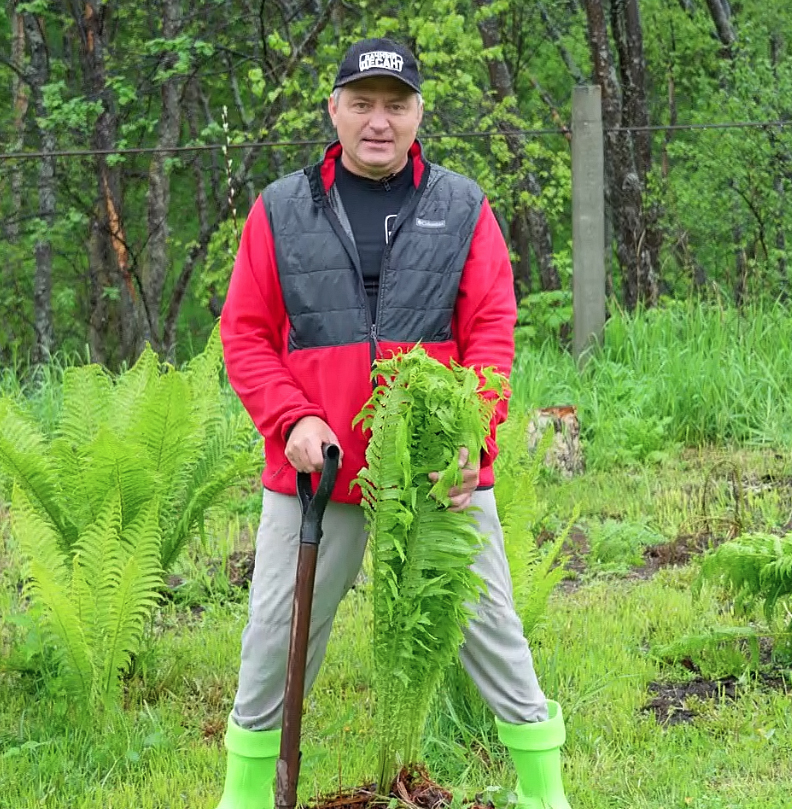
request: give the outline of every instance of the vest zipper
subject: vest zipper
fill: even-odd
[[[393,228],[389,241],[384,250],[380,269],[379,290],[375,315],[375,323],[381,323],[382,290],[384,286],[384,281],[389,265],[390,253],[398,231],[401,226],[417,207],[425,189],[428,178],[429,170],[428,164],[425,169],[419,186],[414,189],[400,211]],[[376,341],[376,325],[372,330],[372,335]]]
[[[365,285],[359,259],[356,255],[357,250],[352,237],[346,232],[329,200],[328,194],[324,192],[322,198],[322,203],[331,226],[341,241],[350,257],[354,266],[358,280],[367,325],[370,345],[370,363],[373,368],[376,357],[377,343],[376,327],[371,317]],[[350,242],[354,249],[350,250]]]

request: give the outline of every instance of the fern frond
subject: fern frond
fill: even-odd
[[[203,351],[191,359],[184,370],[184,375],[190,387],[193,417],[196,423],[204,426],[210,434],[224,423],[225,411],[220,382],[220,374],[223,367],[223,351],[218,320],[213,329]]]
[[[366,456],[367,464],[356,481],[361,487],[374,564],[374,653],[377,706],[376,727],[380,745],[379,788],[388,789],[398,758],[409,765],[417,754],[431,700],[445,666],[450,663],[463,639],[463,626],[471,616],[470,607],[485,585],[470,567],[483,541],[472,514],[446,511],[449,489],[462,481],[458,461],[460,447],[467,447],[472,457],[478,457],[488,432],[493,405],[481,397],[480,379],[475,370],[459,366],[448,368],[428,357],[421,347],[377,363],[374,373],[383,380],[357,418],[371,433]],[[440,479],[433,484],[427,475],[436,471]]]
[[[100,429],[96,437],[85,450],[86,459],[84,467],[85,487],[94,513],[97,513],[111,492],[119,491],[122,513],[122,524],[126,525],[134,521],[141,508],[157,495],[160,483],[148,462],[148,457],[136,446],[118,436],[105,427]]]
[[[148,343],[133,366],[116,378],[113,392],[108,424],[112,432],[121,440],[133,434],[137,426],[133,421],[134,415],[140,412],[143,400],[147,399],[152,385],[158,380],[160,363],[158,356]]]
[[[83,531],[75,544],[75,558],[79,565],[79,579],[75,572],[73,592],[75,600],[80,606],[84,631],[90,648],[95,669],[102,672],[106,641],[104,624],[111,600],[118,585],[119,571],[122,559],[122,549],[120,539],[122,527],[122,516],[121,499],[118,490],[114,489],[109,493],[94,522]],[[83,591],[82,582],[89,583],[87,591]]]
[[[260,441],[253,443],[251,439],[256,430],[245,414],[230,419],[217,430],[203,447],[201,455],[186,480],[180,483],[178,494],[169,502],[161,520],[163,529],[162,546],[162,568],[166,571],[172,567],[188,539],[194,535],[204,514],[215,505],[223,494],[232,486],[254,475],[261,465],[261,454]]]
[[[100,697],[106,702],[111,702],[116,698],[120,685],[120,675],[128,667],[131,654],[139,649],[146,618],[157,603],[162,582],[162,570],[160,566],[160,533],[157,501],[151,501],[139,515],[134,524],[125,529],[123,534],[124,546],[129,551],[122,556],[116,569],[106,574],[106,584],[113,584],[106,611],[102,615],[102,631],[105,638],[104,660],[100,688]]]
[[[705,556],[698,579],[695,583],[695,592],[699,591],[704,580],[708,580],[722,587],[735,598],[735,606],[740,609],[749,609],[758,601],[762,601],[767,623],[772,623],[774,612],[779,599],[792,595],[792,533],[781,537],[769,534],[755,533],[743,535],[720,545]]]
[[[63,378],[63,404],[55,435],[74,448],[79,448],[88,443],[94,438],[100,428],[107,423],[113,390],[112,379],[102,366],[95,364],[66,368]]]
[[[67,688],[74,696],[85,699],[90,695],[93,679],[93,670],[88,643],[84,633],[79,610],[70,597],[71,581],[71,563],[68,553],[63,550],[59,533],[39,512],[24,489],[15,485],[12,502],[12,529],[30,562],[31,589],[34,596],[44,607],[48,631],[54,642],[60,673]]]
[[[76,528],[63,512],[59,504],[60,494],[59,480],[47,452],[47,442],[43,435],[9,398],[0,398],[0,465],[12,480],[25,491],[36,508],[58,533],[60,545],[64,552],[68,552],[77,535]]]
[[[177,471],[182,465],[193,463],[198,452],[197,429],[190,410],[190,390],[185,378],[174,370],[161,375],[156,382],[151,384],[137,411],[131,415],[132,441],[146,456],[148,466],[157,477],[161,491],[168,492]]]

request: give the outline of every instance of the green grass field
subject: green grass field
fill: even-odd
[[[571,480],[543,473],[536,492],[534,534],[551,537],[575,514],[575,558],[569,578],[560,584],[532,641],[536,665],[546,694],[562,703],[568,725],[564,764],[568,797],[574,809],[733,809],[787,809],[792,803],[792,715],[785,671],[763,652],[762,679],[748,672],[745,653],[733,644],[707,649],[676,665],[659,658],[656,647],[716,627],[763,626],[761,612],[742,617],[712,587],[692,596],[699,556],[686,553],[744,530],[786,531],[792,518],[792,465],[787,378],[792,367],[791,321],[770,314],[763,323],[743,324],[719,343],[733,364],[705,360],[715,348],[718,317],[684,333],[690,359],[681,370],[666,334],[682,328],[676,311],[655,336],[644,323],[614,334],[606,353],[578,377],[564,357],[545,348],[521,356],[515,380],[515,414],[536,405],[578,403],[589,471]],[[87,716],[48,688],[35,659],[37,620],[21,593],[25,567],[4,510],[0,511],[0,808],[59,807],[103,809],[214,808],[221,792],[224,769],[222,735],[235,690],[241,632],[246,618],[246,590],[235,583],[234,562],[253,547],[259,495],[254,482],[208,524],[206,545],[197,542],[178,565],[179,586],[156,614],[148,646],[126,684],[123,712],[112,718]],[[361,584],[343,602],[319,680],[306,702],[300,799],[371,781],[377,760],[372,733],[373,702],[370,639],[370,584]],[[463,799],[479,794],[504,807],[515,776],[489,715],[457,675],[439,693],[428,724],[423,754],[433,777]],[[735,697],[668,700],[672,719],[663,722],[647,706],[655,696],[651,683],[686,683],[734,676]],[[57,405],[55,371],[42,388],[5,379],[4,391],[27,400],[45,422]],[[683,564],[663,565],[675,555],[648,555],[646,545],[681,546]],[[504,441],[521,443],[521,432],[507,428]],[[503,468],[502,487],[520,471]],[[754,392],[741,405],[739,390]],[[510,444],[503,457],[522,450]]]

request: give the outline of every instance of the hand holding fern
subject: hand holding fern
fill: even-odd
[[[286,457],[293,467],[299,472],[321,472],[323,465],[322,445],[327,443],[337,445],[341,450],[339,464],[340,469],[343,458],[343,451],[335,434],[326,422],[317,416],[306,416],[297,421],[290,433],[285,450]]]
[[[480,461],[470,461],[469,450],[465,447],[461,447],[459,458],[459,466],[462,470],[462,482],[460,486],[455,486],[449,490],[450,505],[448,510],[455,512],[463,511],[470,505],[472,496],[479,483]],[[436,482],[439,478],[439,473],[433,472],[428,475],[431,481]]]

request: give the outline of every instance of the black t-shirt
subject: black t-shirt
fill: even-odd
[[[412,183],[412,161],[408,160],[406,166],[398,173],[383,180],[374,180],[357,175],[345,168],[340,158],[336,162],[335,182],[351,225],[360,261],[372,322],[375,322],[382,258],[398,214],[410,191]]]

